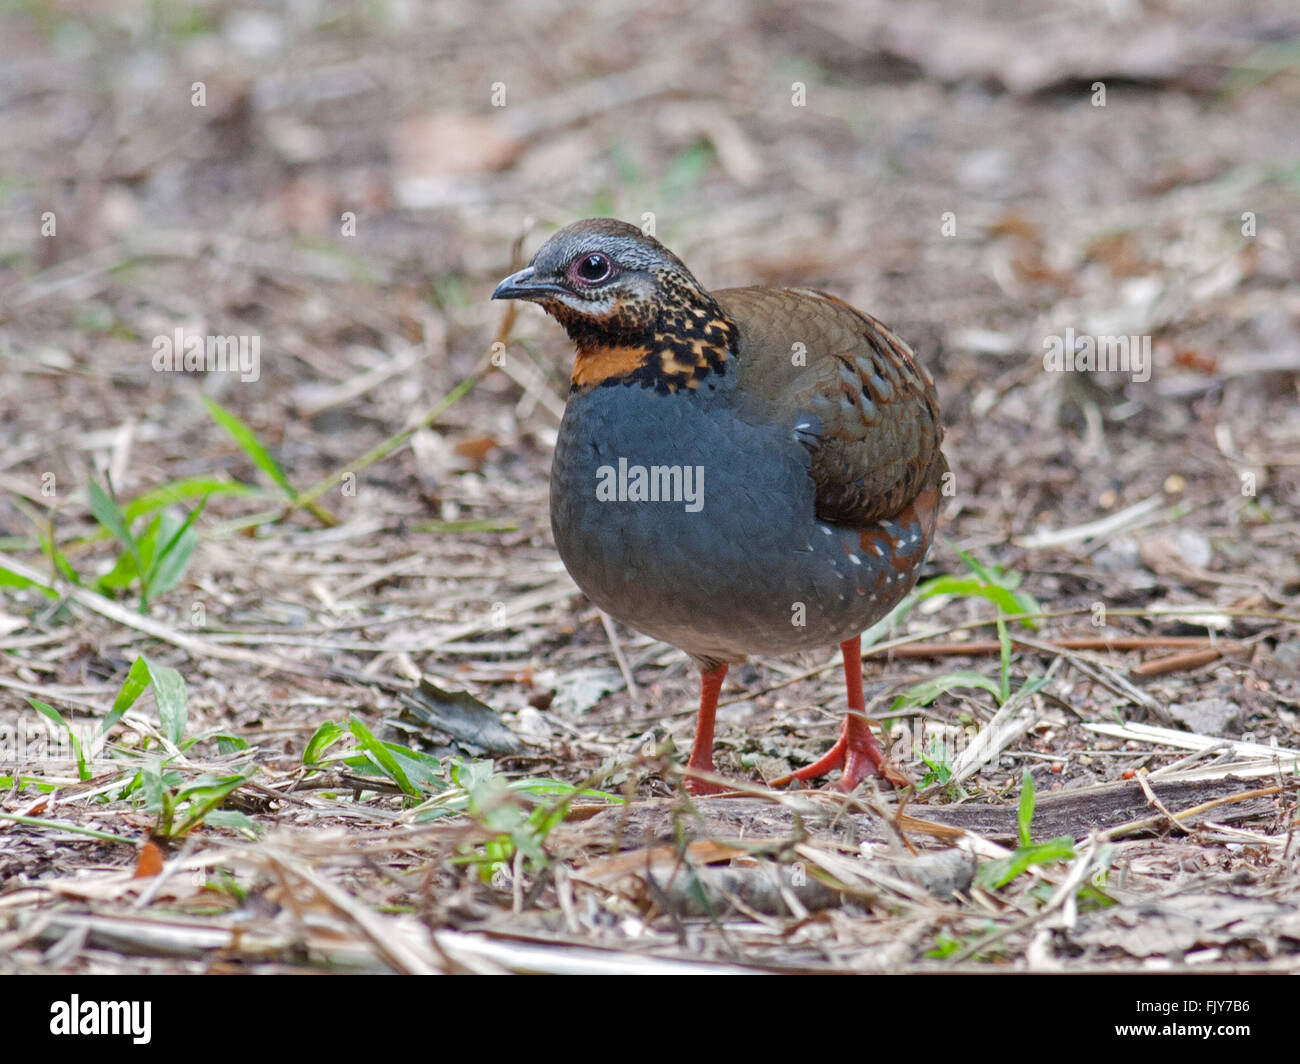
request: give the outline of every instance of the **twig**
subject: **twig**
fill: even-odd
[[[1239,649],[1240,643],[1215,642],[1213,647],[1208,646],[1212,641],[1203,637],[1165,637],[1105,636],[1099,637],[1067,637],[1038,641],[1037,647],[1071,650],[1104,651],[1121,651],[1151,649],[1194,648],[1214,649],[1216,653]],[[996,639],[969,642],[921,643],[897,648],[892,655],[897,658],[929,658],[955,656],[980,656],[998,654],[1002,645]],[[1011,640],[1031,645],[1011,634]]]
[[[266,853],[267,860],[274,866],[282,869],[311,886],[324,901],[353,924],[363,937],[370,941],[377,955],[397,970],[409,974],[435,974],[437,970],[428,957],[417,954],[399,937],[392,934],[382,918],[331,881],[315,873],[303,865],[292,863],[287,856],[270,847]]]
[[[1173,814],[1166,811],[1159,816],[1148,817],[1118,825],[1099,834],[1097,838],[1103,841],[1108,841],[1137,831],[1150,829],[1169,819],[1177,823],[1186,818],[1202,813],[1219,806],[1282,793],[1286,788],[1276,785],[1270,787],[1257,789],[1214,799]]]
[[[1191,834],[1168,809],[1155,793],[1147,780],[1144,772],[1138,772],[1135,777],[1151,805],[1160,811],[1174,828],[1186,834]]]
[[[1037,549],[1063,546],[1113,535],[1120,530],[1142,526],[1153,513],[1165,505],[1165,498],[1161,493],[1149,497],[1125,509],[1093,522],[1059,530],[1046,530],[1026,536],[1013,538],[1016,544],[1027,549]]]
[[[943,784],[935,784],[929,790],[959,783],[972,775],[1030,728],[1036,720],[1031,707],[1028,712],[1022,711],[1020,703],[1025,699],[1024,688],[1019,691],[1004,703],[986,726],[979,731],[953,767],[952,776]],[[1059,666],[1062,658],[1056,657],[1046,673],[1045,680],[1050,680]]]
[[[1225,648],[1220,647],[1166,656],[1136,665],[1130,671],[1134,676],[1151,677],[1196,668],[1214,662],[1223,656]]]
[[[337,486],[348,473],[354,474],[387,457],[408,441],[417,432],[432,425],[447,410],[467,394],[486,374],[491,364],[485,358],[476,369],[418,421],[390,437],[359,457],[343,465],[291,500],[285,514],[291,513],[296,506],[308,507],[323,495]]]
[[[1122,725],[1107,723],[1088,723],[1083,726],[1091,731],[1123,739],[1167,745],[1190,750],[1198,750],[1226,745],[1235,756],[1268,759],[1279,758],[1285,768],[1300,762],[1300,750],[1268,746],[1263,744],[1232,740],[1133,722]]]
[[[970,621],[900,637],[863,648],[863,659],[894,651],[902,647],[958,632],[995,626],[999,619],[1008,624],[1028,620],[1043,620],[1092,615],[1092,607],[1080,607],[1066,610],[1030,612]],[[1198,617],[1210,614],[1226,617],[1247,618],[1300,625],[1300,616],[1246,609],[1195,607],[1141,609],[1108,609],[1107,617],[1151,618],[1168,617]],[[754,698],[839,668],[839,658],[797,673],[768,686],[722,701],[718,705],[726,705]]]
[[[618,666],[627,687],[629,698],[634,702],[639,699],[639,692],[621,645],[612,619],[602,610],[598,610],[605,631],[609,641]]]
[[[1172,719],[1168,711],[1152,696],[1142,691],[1104,664],[1086,661],[1077,655],[1069,654],[1069,660],[1077,670],[1113,692],[1141,706],[1166,723],[1172,723]]]
[[[64,592],[65,596],[78,604],[119,624],[180,648],[194,658],[211,657],[311,676],[320,676],[322,671],[319,667],[272,657],[236,647],[218,645],[187,634],[153,618],[128,609],[86,588],[71,585]],[[0,566],[46,587],[44,574],[7,555],[0,553]]]

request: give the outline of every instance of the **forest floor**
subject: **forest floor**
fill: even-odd
[[[18,972],[385,971],[1300,971],[1300,71],[1300,17],[1282,0],[1097,14],[1064,2],[1010,18],[994,4],[772,3],[744,18],[730,2],[658,0],[589,16],[562,4],[304,5],[282,12],[137,3],[28,5],[0,15],[7,55],[0,81],[0,709],[0,970]],[[558,225],[595,214],[647,222],[707,286],[804,284],[830,291],[889,323],[937,376],[954,479],[919,597],[868,642],[867,704],[916,788],[772,791],[762,784],[825,752],[844,709],[836,655],[756,661],[730,671],[719,716],[718,765],[737,793],[691,801],[677,769],[693,730],[697,675],[683,653],[604,620],[564,573],[549,532],[546,481],[572,355],[562,331],[536,309],[488,302],[490,290]],[[1050,372],[1052,343],[1116,335],[1151,357],[1120,372]],[[167,372],[162,359],[175,338],[244,337],[247,371]]]

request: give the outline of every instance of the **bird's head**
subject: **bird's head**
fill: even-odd
[[[493,292],[492,299],[520,299],[535,302],[560,322],[580,347],[648,342],[665,310],[696,308],[713,310],[715,305],[689,270],[671,251],[636,227],[614,219],[598,218],[579,221],[559,230],[540,247],[530,265],[504,279]]]
[[[628,223],[603,218],[583,220],[563,228],[548,239],[537,252],[531,265],[501,281],[492,297],[534,301],[563,325],[578,349],[571,380],[574,391],[623,384],[654,388],[660,392],[695,391],[706,378],[723,375],[736,344],[737,330],[682,262],[664,246]]]

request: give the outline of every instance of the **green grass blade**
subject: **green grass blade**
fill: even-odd
[[[252,430],[234,414],[204,394],[202,399],[213,417],[230,435],[255,465],[274,481],[294,504],[305,508],[326,525],[335,525],[338,521],[330,512],[316,503],[316,494],[301,495],[293,487],[281,466],[256,437]]]
[[[164,735],[176,746],[183,741],[188,715],[187,696],[184,681],[176,670],[169,667],[152,663],[142,654],[159,711],[160,724]]]
[[[111,532],[126,546],[134,548],[135,542],[129,531],[124,516],[114,500],[92,479],[88,486],[89,499],[92,513],[100,524]]]
[[[346,729],[334,721],[325,721],[318,727],[309,740],[303,753],[302,761],[305,766],[313,766],[320,765],[322,756],[328,748],[338,741],[341,737],[347,734]]]
[[[996,622],[996,626],[1000,645],[1000,689],[999,700],[1000,704],[1004,704],[1010,699],[1010,676],[1009,672],[1012,649],[1011,642],[1004,619],[999,615]]]
[[[144,580],[151,594],[162,594],[174,588],[181,578],[198,543],[198,534],[193,529],[193,525],[208,503],[205,496],[170,535],[166,535],[167,521],[162,521],[158,538],[166,540],[154,555]]]
[[[133,663],[109,713],[105,718],[98,733],[102,735],[117,723],[125,712],[130,708],[149,685],[150,681],[147,663],[141,656]]]
[[[891,713],[929,705],[941,694],[957,688],[969,688],[987,690],[997,698],[999,691],[998,684],[974,671],[962,670],[931,678],[916,685],[897,696],[891,705]]]
[[[216,777],[206,774],[194,783],[182,789],[178,796],[178,800],[190,802],[184,818],[174,831],[177,837],[183,836],[198,826],[232,793],[248,781],[249,776],[242,774],[226,777]]]
[[[4,567],[0,567],[0,587],[8,587],[18,589],[33,589],[38,591],[50,598],[58,598],[57,592],[48,586],[18,574]]]
[[[349,722],[349,729],[359,742],[366,753],[403,792],[413,797],[420,798],[422,794],[411,782],[391,752],[373,734],[358,717],[352,716]]]
[[[206,395],[201,395],[202,399],[210,414],[227,432],[255,465],[274,481],[290,498],[296,498],[296,493],[283,469],[248,426],[233,413]]]
[[[1019,803],[1017,823],[1020,844],[1023,848],[1031,845],[1031,825],[1036,803],[1035,785],[1030,770],[1025,768],[1022,775],[1022,791]]]
[[[960,559],[984,584],[997,585],[998,581],[969,553],[964,551],[952,544],[951,548]]]
[[[134,560],[139,570],[143,571],[137,541],[131,534],[124,516],[116,503],[95,481],[91,480],[88,486],[89,499],[92,513],[98,522],[124,544]]]
[[[72,725],[53,707],[37,699],[28,697],[27,701],[39,712],[65,731],[70,741],[78,768],[79,779],[83,782],[91,778],[91,774],[88,762],[79,739]]]
[[[1060,836],[1044,843],[1020,847],[1010,857],[994,860],[980,866],[976,875],[976,882],[986,889],[996,889],[1006,885],[1033,865],[1050,863],[1073,858],[1075,854],[1072,839],[1068,836]]]
[[[107,841],[123,843],[134,846],[138,844],[138,840],[123,836],[84,827],[74,824],[40,818],[34,818],[0,811],[0,819],[46,830],[64,831],[87,836]]]
[[[195,499],[206,499],[213,495],[234,495],[244,497],[262,495],[262,491],[253,486],[238,481],[208,476],[198,476],[176,480],[145,492],[133,499],[125,508],[124,515],[128,522],[169,505],[180,504]]]

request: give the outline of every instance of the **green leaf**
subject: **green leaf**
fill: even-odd
[[[183,836],[203,822],[210,813],[233,792],[246,783],[249,777],[242,774],[224,777],[217,777],[210,774],[205,774],[193,783],[181,789],[177,798],[190,803],[183,820],[175,831],[175,836]]]
[[[303,765],[313,766],[321,763],[321,758],[325,751],[348,732],[338,723],[331,721],[324,721],[316,730],[308,742],[302,756]]]
[[[123,543],[135,562],[138,571],[143,571],[137,542],[130,532],[123,514],[116,503],[95,481],[91,479],[88,488],[91,510],[97,521]]]
[[[1022,697],[1027,697],[1041,690],[1047,686],[1050,681],[1048,677],[1035,675],[1028,678],[1022,686],[1018,693]]]
[[[41,701],[27,696],[27,701],[39,712],[60,727],[66,729],[68,726],[66,721],[58,711],[46,703]]]
[[[202,399],[210,414],[228,433],[256,466],[268,476],[292,498],[296,498],[297,494],[280,465],[256,437],[252,430],[239,418],[207,395],[202,395]]]
[[[1029,592],[1016,591],[1023,579],[1022,574],[1012,571],[1005,572],[994,566],[986,567],[970,554],[949,543],[951,548],[975,575],[975,580],[950,575],[937,577],[918,586],[916,592],[917,600],[939,594],[985,598],[997,605],[1000,611],[1010,615],[1026,613],[1041,613],[1041,606]],[[1034,618],[1022,618],[1019,623],[1031,629],[1037,629],[1040,623]]]
[[[962,942],[950,934],[941,930],[934,935],[935,948],[926,952],[925,957],[936,959],[943,959],[960,951],[963,946]]]
[[[198,535],[192,526],[207,504],[206,496],[180,523],[166,510],[160,516],[158,537],[162,545],[149,563],[144,582],[151,595],[162,594],[177,586],[198,543]]]
[[[0,786],[6,789],[13,788],[23,789],[31,786],[42,793],[49,793],[61,789],[61,785],[49,783],[38,777],[26,776],[0,775]]]
[[[124,515],[128,523],[155,510],[197,498],[206,500],[207,496],[218,495],[257,496],[263,493],[256,488],[238,481],[206,476],[197,476],[173,481],[143,493],[131,501],[125,508]]]
[[[1041,604],[1033,595],[1026,591],[1014,591],[1014,597],[1021,613],[1038,614],[1043,612]],[[1039,627],[1040,622],[1032,618],[1024,618],[1019,623],[1034,630]]]
[[[63,553],[53,543],[42,537],[42,550],[51,561],[60,574],[74,586],[80,586],[82,582],[80,576],[76,571]]]
[[[146,527],[144,533],[137,538],[140,562],[143,567],[142,573],[147,572],[157,550],[159,536],[165,519],[170,515],[163,512],[155,515]],[[176,523],[174,516],[170,516],[168,535]]]
[[[164,808],[164,788],[162,774],[162,764],[160,759],[154,758],[145,763],[140,769],[140,783],[146,809],[156,815],[161,815]]]
[[[392,753],[370,731],[359,717],[352,716],[349,721],[349,729],[358,740],[365,751],[384,772],[404,793],[417,798],[422,796],[420,791],[412,784]]]
[[[969,577],[945,574],[921,582],[914,588],[914,593],[918,599],[928,598],[943,595],[965,596],[983,586],[978,580]]]
[[[133,664],[115,700],[112,708],[104,720],[99,730],[100,735],[104,734],[119,721],[122,716],[137,700],[150,683],[148,666],[143,657],[139,657]]]
[[[57,592],[48,586],[18,574],[4,567],[0,567],[0,587],[8,587],[22,589],[30,588],[38,591],[50,598],[57,598]]]
[[[445,791],[449,786],[443,777],[442,764],[438,759],[394,743],[380,742],[380,746],[409,782],[426,786],[435,791]],[[363,753],[357,754],[350,751],[327,759],[331,761],[340,760],[358,775],[394,779],[389,767],[378,764],[376,759],[367,748],[363,747]]]
[[[216,741],[219,754],[226,755],[251,749],[250,744],[241,737],[229,735],[218,735],[211,737]]]
[[[436,757],[392,743],[383,743],[384,746],[402,768],[409,780],[417,782],[437,791],[447,790],[448,785],[444,777],[442,762]]]
[[[1035,787],[1031,771],[1025,768],[1022,775],[1022,791],[1019,803],[1017,823],[1020,846],[1025,847],[1031,846],[1032,841],[1030,831],[1036,803]]]
[[[112,569],[98,578],[95,583],[96,590],[107,597],[112,597],[117,592],[127,589],[138,579],[139,571],[135,557],[130,551],[123,551],[117,559]]]
[[[205,819],[205,823],[211,826],[224,828],[240,832],[250,839],[255,839],[257,835],[257,829],[255,823],[245,814],[237,810],[214,809],[208,812]]]
[[[511,790],[539,797],[560,795],[607,800],[614,804],[626,804],[626,799],[621,796],[593,789],[579,789],[573,784],[550,778],[523,778],[511,781],[508,785]]]
[[[107,841],[136,845],[138,840],[69,823],[0,812],[0,819],[40,828],[46,831],[61,831],[83,835]]]
[[[1010,677],[1009,673],[1012,647],[1005,622],[999,614],[996,623],[997,632],[1000,644],[1000,681],[999,704],[1003,705],[1010,699]]]
[[[160,724],[164,735],[175,745],[179,745],[183,739],[188,717],[187,697],[184,681],[176,670],[169,667],[152,663],[142,654],[159,712]]]
[[[994,860],[980,866],[976,875],[976,882],[986,889],[998,889],[1010,882],[1033,865],[1049,863],[1075,858],[1072,837],[1061,836],[1040,844],[1018,848],[1010,857]]]
[[[928,770],[924,785],[928,786],[932,783],[947,784],[952,775],[952,768],[949,762],[949,751],[945,743],[937,736],[931,736],[928,751],[917,750]]]
[[[88,486],[89,499],[92,513],[98,522],[129,548],[134,551],[136,542],[129,532],[124,516],[114,500],[92,479]]]
[[[458,810],[445,805],[439,806],[431,806],[419,812],[414,818],[414,823],[422,823],[432,820],[456,815]]]
[[[987,585],[995,585],[999,583],[982,564],[977,561],[972,554],[964,551],[952,544],[953,551],[982,582]]]
[[[941,694],[957,688],[967,688],[982,689],[988,691],[997,697],[999,693],[998,684],[974,671],[962,670],[930,678],[910,688],[897,696],[891,705],[891,714],[920,706],[928,706]]]
[[[44,702],[27,696],[27,701],[39,712],[64,730],[69,738],[78,768],[79,779],[84,782],[91,777],[88,761],[78,736],[72,726],[56,709]]]
[[[197,535],[190,527],[203,508],[204,502],[182,522],[167,510],[160,513],[149,525],[144,534],[137,538],[130,532],[129,523],[116,504],[92,481],[89,487],[93,512],[101,523],[126,545],[127,551],[119,558],[111,571],[98,579],[96,586],[103,594],[123,590],[139,577],[141,588],[141,612],[146,609],[150,596],[167,592],[177,584],[197,543]]]
[[[474,792],[490,782],[495,774],[494,762],[490,759],[476,760],[465,762],[453,759],[451,766],[451,778],[455,784],[470,792]]]
[[[997,585],[983,584],[974,579],[949,576],[939,576],[917,589],[917,601],[939,595],[947,595],[982,598],[991,602],[1003,612],[1009,614],[1017,614],[1025,611],[1015,593]]]

